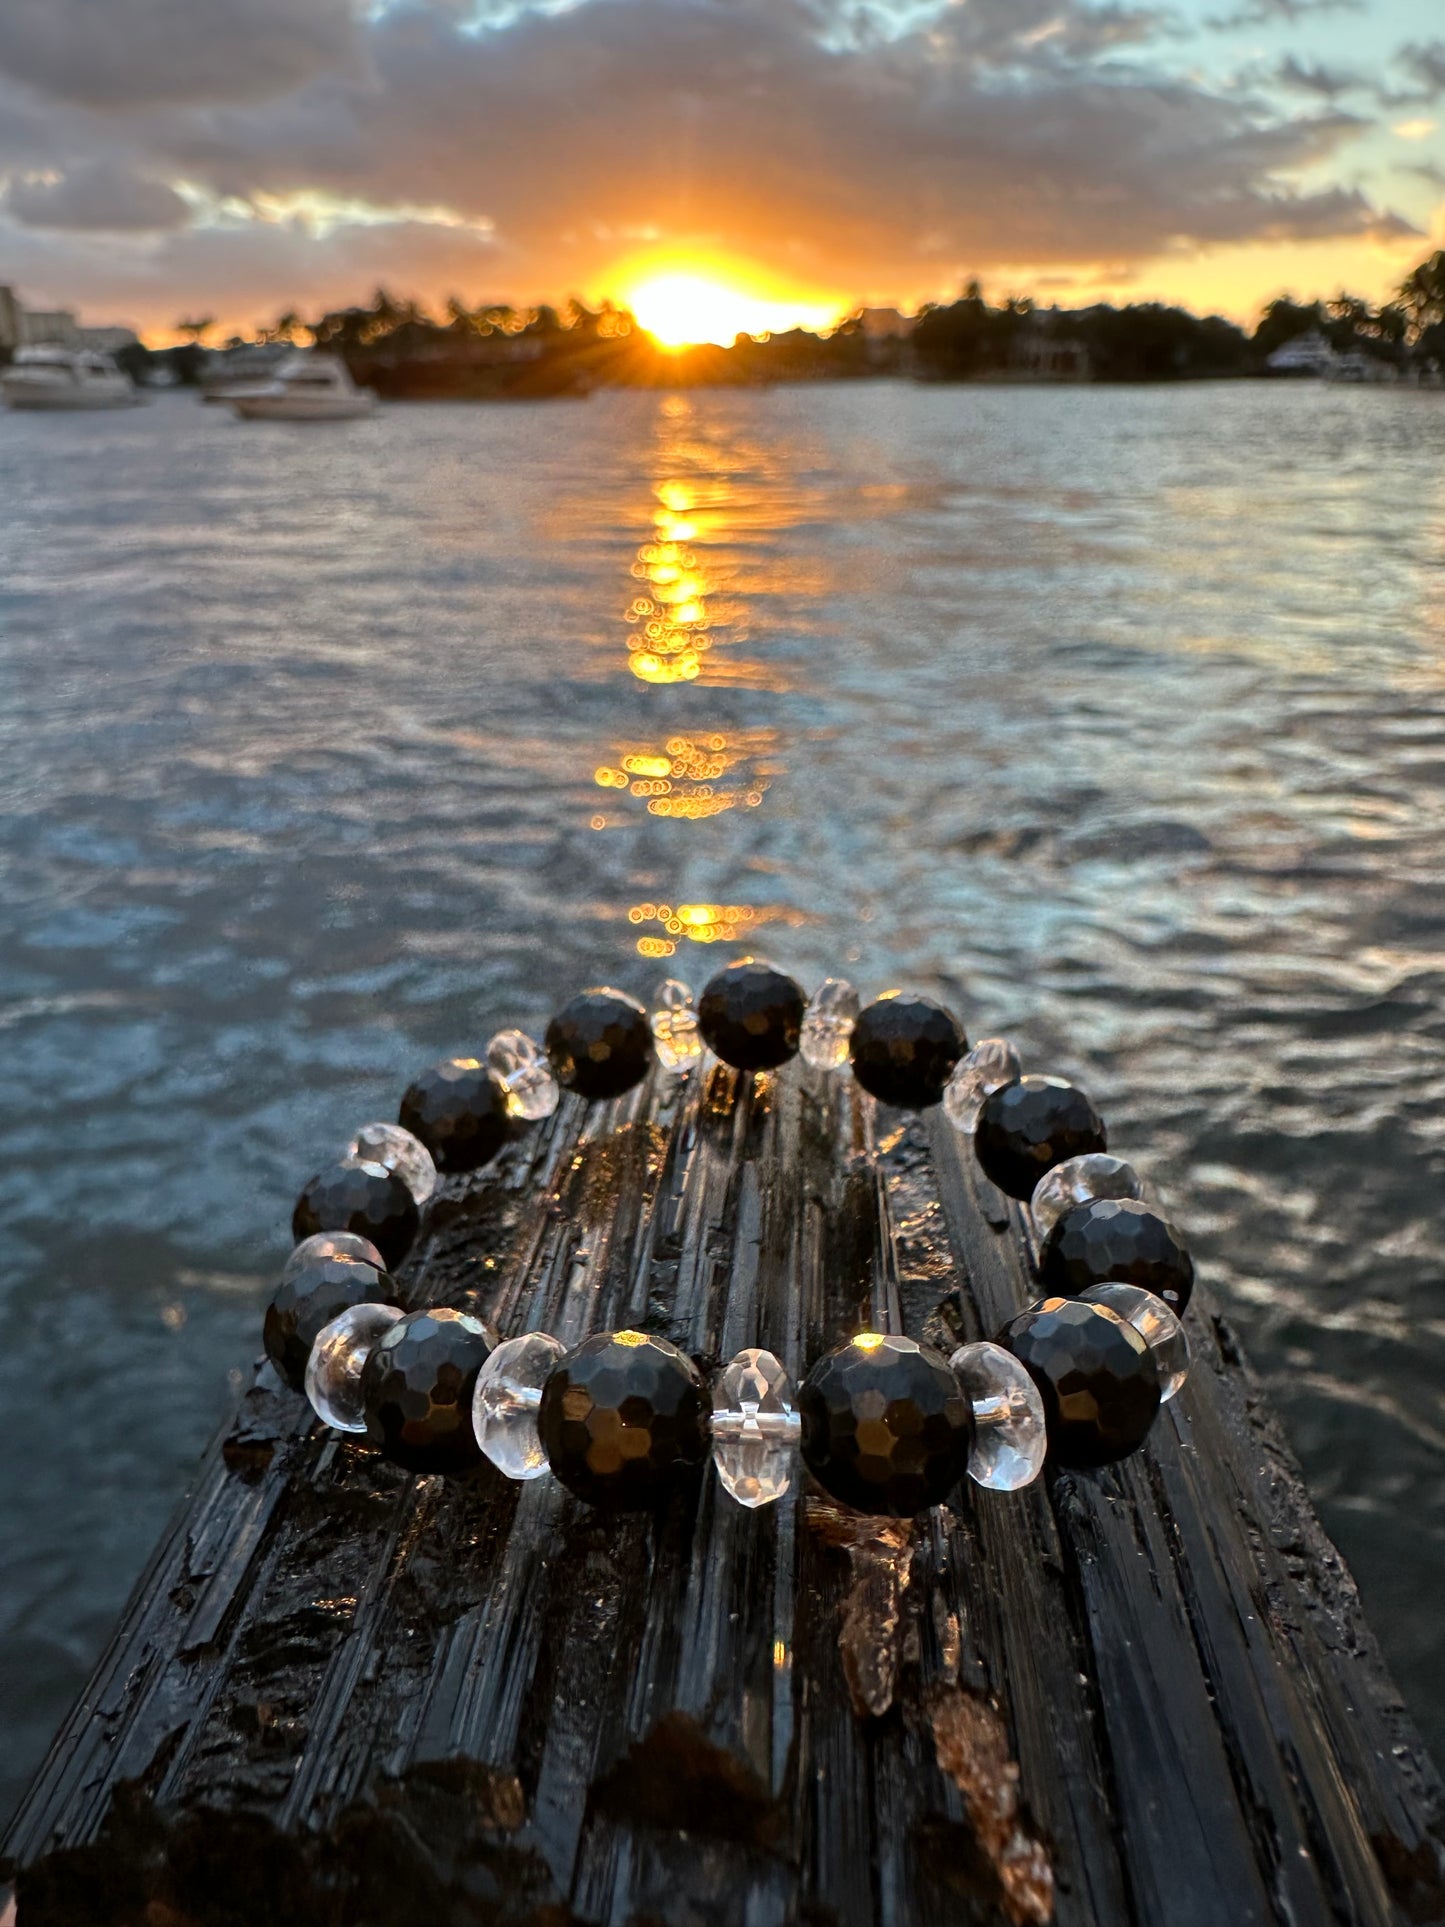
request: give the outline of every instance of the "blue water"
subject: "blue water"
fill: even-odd
[[[700,979],[746,943],[812,979],[843,968],[868,992],[902,981],[945,990],[976,1034],[1009,1033],[1034,1067],[1078,1074],[1179,1219],[1262,1370],[1407,1696],[1438,1747],[1445,1739],[1445,1303],[1439,1255],[1444,1138],[1445,396],[1263,384],[1145,391],[874,386],[484,408],[398,408],[334,430],[240,424],[177,395],[123,416],[0,418],[0,1063],[4,1064],[0,1540],[0,1811],[19,1793],[249,1362],[298,1183],[363,1120],[390,1114],[411,1071],[512,1021],[536,1027],[569,989],[608,979],[643,993],[666,971]]]

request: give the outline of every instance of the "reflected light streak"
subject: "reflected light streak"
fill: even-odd
[[[594,769],[593,780],[598,787],[626,793],[645,802],[650,815],[696,821],[738,807],[757,808],[769,788],[771,770],[762,769],[758,760],[775,748],[775,732],[768,730],[736,732],[731,738],[718,733],[670,737],[661,751],[643,747],[623,753],[615,764],[604,764]]]
[[[688,513],[695,506],[692,491],[681,481],[669,481],[658,485],[653,538],[641,544],[630,574],[647,587],[632,599],[626,616],[633,633],[628,638],[629,664],[634,677],[654,685],[696,680],[711,642],[706,598],[710,590],[690,543],[697,530]]]
[[[660,959],[674,955],[681,943],[707,944],[750,940],[755,931],[768,923],[796,927],[810,921],[806,914],[786,906],[759,906],[739,904],[685,903],[674,905],[646,902],[630,907],[627,919],[635,926],[657,925],[657,929],[639,937],[636,947],[641,956]]]

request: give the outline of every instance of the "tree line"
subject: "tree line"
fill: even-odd
[[[926,306],[908,329],[878,333],[861,310],[824,335],[797,328],[757,339],[740,335],[731,346],[665,351],[623,307],[581,302],[521,308],[493,300],[472,306],[454,295],[435,316],[416,301],[379,289],[370,303],[330,310],[310,321],[288,311],[255,337],[261,343],[315,347],[344,357],[357,378],[395,396],[569,393],[601,386],[686,386],[911,374],[922,379],[960,380],[1032,375],[1126,381],[1222,378],[1263,372],[1271,352],[1298,336],[1318,331],[1337,353],[1363,356],[1398,372],[1445,367],[1445,249],[1416,266],[1391,299],[1377,307],[1346,291],[1327,301],[1273,300],[1248,332],[1227,319],[1157,302],[1064,309],[1017,295],[992,305],[973,281],[957,301]],[[206,365],[205,342],[214,321],[200,316],[177,324],[188,345],[168,352],[181,379],[197,379]]]

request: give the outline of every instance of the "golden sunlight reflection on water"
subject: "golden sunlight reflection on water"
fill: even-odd
[[[625,610],[627,674],[639,685],[644,718],[653,709],[667,711],[677,685],[744,686],[776,690],[787,685],[766,663],[727,658],[727,648],[751,635],[755,618],[744,587],[733,579],[724,590],[718,558],[745,533],[748,539],[774,535],[793,518],[768,469],[741,441],[720,449],[717,436],[701,433],[691,396],[666,396],[657,416],[657,479],[652,483],[649,531],[630,564],[631,594]],[[748,727],[732,722],[711,727],[641,730],[639,739],[619,744],[592,772],[594,786],[645,810],[651,818],[699,824],[734,810],[757,810],[785,766],[781,733],[775,726]],[[639,955],[659,959],[673,956],[682,942],[701,944],[746,940],[767,922],[807,922],[797,910],[745,903],[643,902],[626,910],[631,924],[650,927],[636,941]],[[591,816],[591,828],[603,831],[615,821],[604,809]]]

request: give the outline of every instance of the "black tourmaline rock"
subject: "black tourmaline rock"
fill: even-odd
[[[746,957],[720,971],[705,987],[698,1005],[699,1025],[704,1041],[722,1061],[739,1069],[753,1071],[777,1067],[792,1058],[798,1050],[805,1007],[804,993],[796,981],[766,962]]]
[[[921,1110],[940,1101],[953,1069],[968,1047],[962,1028],[949,1010],[929,998],[892,990],[861,1011],[851,1036],[850,1051],[854,1075],[859,1084],[880,1102]]]
[[[426,1146],[440,1172],[464,1172],[477,1169],[492,1160],[508,1136],[508,1111],[504,1093],[484,1065],[474,1059],[460,1058],[441,1061],[419,1075],[404,1093],[397,1120]]]
[[[998,1342],[1020,1359],[1037,1384],[1045,1407],[1049,1462],[1064,1467],[1099,1467],[1124,1458],[1142,1443],[1160,1406],[1161,1388],[1156,1366],[1145,1341],[1128,1323],[1105,1308],[1061,1296],[1042,1299],[1014,1318],[999,1335]]]
[[[478,1372],[491,1351],[494,1337],[479,1319],[447,1307],[413,1311],[385,1332],[366,1360],[361,1380],[367,1437],[388,1458],[409,1470],[422,1473],[459,1473],[475,1468],[482,1456],[473,1430],[472,1401]]]
[[[292,1232],[297,1242],[320,1231],[349,1231],[370,1240],[392,1270],[401,1263],[415,1238],[420,1222],[418,1206],[409,1188],[400,1177],[376,1164],[341,1162],[318,1173],[307,1183],[293,1211]]]
[[[293,1390],[302,1391],[311,1348],[322,1327],[354,1305],[365,1302],[399,1303],[397,1288],[386,1270],[361,1260],[335,1255],[321,1256],[283,1277],[266,1311],[263,1332],[264,1349]]]
[[[1144,1288],[1182,1315],[1192,1295],[1194,1268],[1181,1234],[1172,1223],[1140,1201],[1095,1199],[1072,1207],[1054,1224],[1040,1254],[1039,1281],[1047,1291],[1074,1298],[1103,1282],[1124,1282]]]
[[[585,990],[574,997],[549,1021],[544,1043],[558,1084],[588,1100],[608,1099],[625,1093],[643,1080],[654,1059],[653,1037],[647,1012],[637,1000],[608,987]]]
[[[835,1499],[862,1512],[907,1517],[946,1498],[966,1471],[973,1431],[972,1408],[943,1356],[909,1338],[864,1332],[833,1348],[814,1365],[799,1392],[803,1456],[814,1477]]]
[[[554,1475],[586,1502],[617,1509],[651,1509],[695,1476],[707,1450],[707,1398],[700,1373],[689,1357],[664,1339],[632,1331],[593,1335],[561,1359],[543,1388],[539,1417],[540,1437]]]
[[[1028,1200],[1042,1175],[1065,1159],[1107,1149],[1105,1125],[1087,1095],[1080,1088],[1054,1077],[1026,1076],[989,1094],[981,1109],[975,1130],[975,1153],[986,1176],[1008,1196]]]

